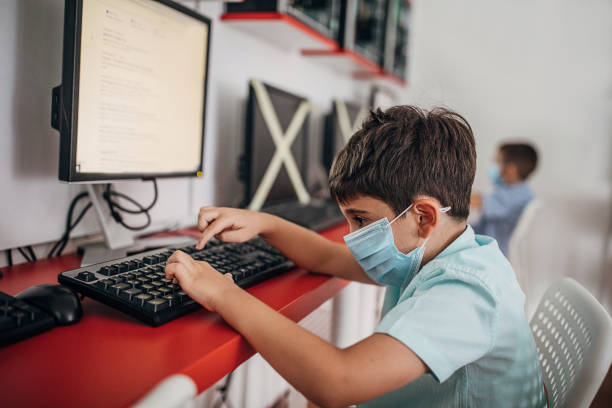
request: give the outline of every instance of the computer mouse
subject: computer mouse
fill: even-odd
[[[83,313],[81,303],[77,294],[72,289],[56,284],[40,284],[24,290],[15,296],[17,298],[39,308],[53,317],[58,325],[69,325],[78,322],[81,318]]]

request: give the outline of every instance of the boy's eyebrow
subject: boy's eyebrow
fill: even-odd
[[[368,214],[368,211],[356,209],[354,208],[350,208],[345,210],[345,212],[349,214],[359,214],[363,215],[364,214]]]

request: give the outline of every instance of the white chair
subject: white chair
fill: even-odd
[[[531,323],[542,367],[543,380],[547,390],[549,407],[569,407],[573,408],[588,407],[594,398],[612,362],[612,319],[599,302],[585,289],[571,278],[564,278],[550,286],[542,297]]]
[[[521,214],[517,223],[510,237],[508,249],[508,258],[515,272],[519,284],[525,294],[527,294],[527,262],[525,252],[527,242],[526,240],[536,215],[543,206],[543,202],[536,198],[528,203]]]

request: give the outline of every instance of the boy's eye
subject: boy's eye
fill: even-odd
[[[353,218],[355,222],[356,222],[359,227],[362,227],[364,225],[367,220],[365,218],[358,216],[354,216]]]

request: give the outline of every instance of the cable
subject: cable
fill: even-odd
[[[77,225],[92,206],[90,201],[81,211],[74,222],[72,221],[74,210],[78,202],[88,196],[88,192],[84,192],[78,194],[72,201],[69,208],[67,216],[65,228],[64,232],[62,236],[54,245],[47,255],[47,258],[50,258],[54,256],[59,256],[63,251],[69,240],[70,233]]]
[[[17,248],[18,251],[27,262],[31,262],[33,261],[25,251],[20,247]]]
[[[156,203],[158,199],[158,189],[156,179],[151,179],[154,187],[154,197],[151,203],[146,207],[143,206],[135,200],[125,194],[111,190],[111,184],[107,184],[105,192],[103,193],[103,197],[107,203],[113,219],[127,229],[134,231],[139,231],[145,229],[151,225],[151,218],[149,211]],[[143,225],[137,226],[130,225],[124,222],[122,217],[119,211],[131,214],[144,214],[147,220]],[[130,209],[124,207],[111,198],[115,196],[128,201],[139,209]]]
[[[35,254],[31,245],[30,245],[26,247],[25,247],[28,251],[33,261],[36,261],[37,259],[36,255]]]
[[[57,252],[57,256],[61,255],[67,244],[69,239],[69,234],[77,225],[85,215],[90,208],[92,207],[92,203],[90,202],[84,207],[72,225],[71,223],[70,229],[63,242],[59,248]]]
[[[5,250],[8,266],[12,266],[13,264],[12,256],[12,252],[11,249],[7,249]]]

